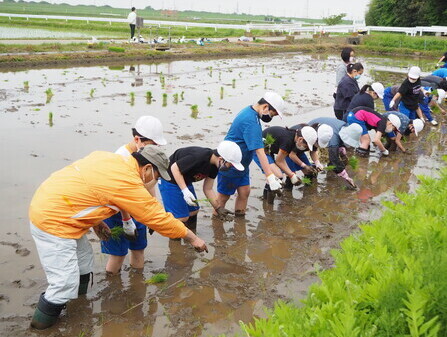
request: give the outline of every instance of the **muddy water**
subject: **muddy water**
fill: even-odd
[[[252,191],[246,218],[223,222],[211,218],[211,207],[204,203],[199,217],[198,234],[209,244],[209,253],[198,254],[182,242],[172,242],[156,234],[149,237],[144,273],[135,273],[126,266],[119,277],[107,277],[104,272],[107,256],[100,253],[99,242],[93,234],[89,235],[95,254],[95,272],[94,283],[87,296],[70,302],[59,323],[45,332],[29,331],[28,324],[39,295],[47,286],[28,227],[27,209],[34,190],[50,173],[95,150],[114,150],[131,139],[130,129],[137,118],[145,113],[161,118],[169,144],[165,147],[168,154],[180,147],[194,145],[214,147],[224,136],[237,112],[261,97],[266,88],[276,91],[287,98],[287,112],[284,120],[275,119],[272,125],[292,125],[319,116],[332,116],[332,97],[336,56],[287,54],[266,57],[201,61],[180,61],[167,64],[32,70],[1,73],[1,114],[0,133],[2,166],[0,175],[1,203],[0,247],[2,272],[0,276],[0,336],[206,336],[239,331],[238,322],[264,316],[264,307],[269,307],[278,299],[297,301],[305,295],[308,285],[316,280],[315,267],[331,268],[330,249],[337,247],[339,241],[356,229],[359,222],[376,218],[382,211],[380,200],[395,200],[396,192],[412,192],[417,187],[419,174],[434,176],[442,165],[441,156],[446,153],[446,129],[443,123],[437,128],[426,128],[417,143],[413,138],[408,143],[414,154],[408,155],[399,154],[379,160],[377,153],[366,159],[361,159],[358,170],[352,173],[360,191],[349,191],[333,173],[321,174],[314,185],[297,187],[270,205],[261,200],[264,181],[258,167],[252,166]],[[367,68],[383,66],[379,77],[384,81],[394,81],[402,67],[401,60],[369,58],[361,59],[367,70],[362,82],[374,80]],[[168,281],[160,286],[144,283],[154,273],[163,271],[170,275]],[[54,95],[48,104],[45,92],[49,87]],[[149,105],[145,97],[149,90],[154,100]],[[198,104],[198,114],[191,116],[191,107]],[[163,107],[163,93],[167,93],[167,105]],[[24,89],[23,81],[29,81],[29,90]],[[198,183],[199,198],[204,198]],[[174,103],[174,94],[178,94],[178,102]],[[136,95],[133,103],[130,92]]]

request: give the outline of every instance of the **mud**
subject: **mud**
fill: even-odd
[[[142,114],[152,114],[162,121],[169,144],[165,148],[169,154],[179,147],[193,145],[215,147],[223,137],[237,112],[261,97],[266,87],[287,96],[287,114],[283,120],[275,119],[271,125],[293,125],[320,116],[332,116],[334,70],[338,60],[337,56],[290,54],[259,57],[113,66],[80,67],[2,72],[0,140],[2,162],[0,247],[2,272],[0,276],[0,336],[208,336],[223,333],[230,335],[239,331],[239,321],[250,322],[256,317],[265,317],[264,309],[280,299],[299,303],[310,283],[317,281],[316,269],[333,267],[330,250],[337,247],[340,241],[358,228],[358,223],[376,218],[382,213],[381,200],[396,200],[396,193],[415,191],[420,173],[434,177],[443,163],[441,157],[446,154],[446,126],[441,117],[437,128],[427,126],[418,142],[413,138],[405,144],[413,153],[408,155],[397,153],[381,160],[375,152],[368,158],[360,158],[359,168],[351,173],[359,187],[359,191],[351,191],[331,172],[321,174],[312,185],[296,187],[270,205],[261,200],[264,179],[256,165],[251,168],[253,186],[246,217],[224,222],[212,218],[210,205],[203,202],[198,224],[198,235],[208,243],[209,253],[198,254],[181,241],[171,241],[156,234],[149,236],[144,271],[139,273],[129,269],[127,260],[120,276],[108,277],[104,271],[107,256],[100,253],[99,241],[93,233],[89,235],[95,254],[94,282],[86,297],[70,302],[56,326],[40,333],[28,328],[39,294],[46,289],[46,282],[28,226],[27,209],[34,190],[50,173],[95,150],[114,150],[131,139],[131,126]],[[360,58],[366,69],[361,84],[375,80],[367,69],[382,64],[390,68],[380,74],[382,80],[392,80],[401,69],[393,59]],[[167,283],[155,285],[145,283],[155,272],[166,272],[169,276]],[[191,118],[191,107],[196,103],[199,109],[197,119]],[[50,87],[55,94],[47,105],[45,92]],[[153,103],[146,104],[146,91],[152,91]],[[200,184],[196,184],[198,199],[204,199]],[[173,94],[183,92],[183,98],[174,103]],[[168,93],[167,106],[162,106],[162,93]],[[135,92],[135,105],[130,105],[130,92]],[[23,89],[23,81],[29,81],[29,91]],[[160,82],[161,72],[165,78],[165,89]],[[49,112],[53,112],[52,127],[49,122]],[[220,98],[220,87],[224,87],[224,96]],[[233,209],[233,198],[227,206]],[[209,96],[213,103],[208,107]]]

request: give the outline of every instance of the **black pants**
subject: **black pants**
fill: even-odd
[[[345,112],[345,110],[340,110],[334,109],[335,117],[340,120],[343,120],[343,116]]]
[[[131,38],[132,39],[134,37],[135,33],[135,29],[136,25],[134,24],[130,24]]]

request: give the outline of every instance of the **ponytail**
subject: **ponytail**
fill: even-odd
[[[367,84],[366,84],[361,88],[359,93],[362,94],[364,94],[367,90],[370,91],[374,91],[374,90],[371,85]]]
[[[348,64],[347,67],[347,71],[350,75],[353,71],[354,70],[359,71],[364,69],[363,65],[362,64],[358,62],[359,63],[352,64]]]

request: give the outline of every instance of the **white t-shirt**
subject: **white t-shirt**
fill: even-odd
[[[128,21],[130,25],[131,24],[135,25],[136,24],[136,20],[137,16],[136,12],[130,12],[128,16],[127,21]]]

